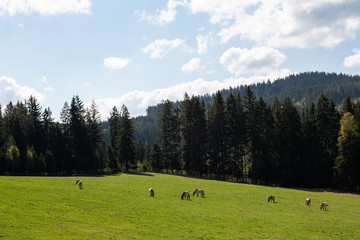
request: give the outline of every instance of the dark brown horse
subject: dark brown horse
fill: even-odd
[[[329,205],[325,202],[323,202],[320,207],[320,210],[326,210]]]
[[[188,191],[184,191],[181,196],[181,200],[185,199],[190,200],[190,195]]]
[[[275,202],[275,197],[276,196],[272,195],[268,197],[268,202],[273,201],[271,202]]]
[[[77,179],[76,183],[81,190],[83,185],[82,181],[78,180]]]
[[[307,206],[311,206],[311,199],[310,198],[306,198],[306,204]]]
[[[149,192],[151,197],[154,197],[154,191],[151,187],[149,190]]]
[[[204,190],[200,189],[195,189],[194,193],[193,191],[193,196],[194,196],[196,192],[197,196],[199,195],[197,194],[201,194],[201,197],[204,197],[205,193],[204,194]]]

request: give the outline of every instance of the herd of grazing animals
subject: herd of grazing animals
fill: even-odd
[[[185,200],[190,200],[190,195],[188,191],[184,191],[181,196],[181,200],[187,199]],[[194,193],[193,191],[193,197],[196,193],[198,197],[198,194],[200,194],[202,198],[203,197],[205,196],[204,190],[200,189],[195,189]],[[329,205],[325,202],[323,202],[320,207],[320,210],[326,210]],[[271,202],[275,203],[275,195],[272,195],[268,197],[268,202],[273,201]],[[83,182],[79,180],[77,180],[76,182],[76,186],[77,184],[80,190],[83,186]],[[305,202],[307,206],[311,206],[311,199],[306,197]],[[153,188],[149,188],[149,192],[151,197],[154,197],[154,192]]]

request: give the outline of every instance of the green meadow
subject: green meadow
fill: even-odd
[[[57,177],[0,177],[0,239],[360,239],[360,195],[341,194],[330,192],[308,191],[207,180],[170,175],[149,173],[143,175],[121,174],[105,176]],[[197,188],[205,189],[205,197],[192,196],[192,192]],[[182,191],[191,191],[191,200],[180,200]],[[327,211],[320,211],[320,204],[325,201],[330,205]],[[84,182],[82,191],[74,184],[78,178]],[[276,195],[276,203],[267,202],[268,195]],[[308,196],[312,199],[312,206],[305,206],[305,200]],[[155,192],[155,198],[150,197],[148,190],[151,186]]]

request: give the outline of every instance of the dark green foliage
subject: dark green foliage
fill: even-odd
[[[181,106],[181,129],[183,141],[183,157],[185,164],[185,168],[187,172],[193,174],[197,174],[201,176],[207,171],[206,167],[207,153],[207,128],[205,108],[204,103],[197,97],[192,96],[191,100],[187,94],[185,94],[184,99]]]
[[[353,191],[360,186],[360,177],[359,173],[360,169],[360,148],[359,150],[360,142],[360,137],[359,128],[353,116],[350,112],[346,112],[341,120],[341,129],[339,133],[338,142],[338,155],[336,159],[334,168],[335,172],[335,178],[336,184],[342,188],[348,190]]]
[[[74,171],[79,172],[93,172],[105,167],[105,163],[107,156],[105,149],[96,108],[94,103],[86,113],[83,104],[78,96],[74,96],[69,107],[66,101],[60,115],[61,123],[53,121],[51,109],[47,108],[42,112],[41,107],[35,97],[31,96],[25,103],[19,102],[15,105],[10,102],[4,110],[4,114],[0,113],[0,173],[7,172],[13,174],[68,174]]]
[[[209,145],[210,171],[218,177],[220,177],[225,180],[225,177],[229,170],[228,167],[229,156],[228,155],[228,149],[227,140],[228,142],[226,131],[227,120],[225,116],[225,108],[224,101],[220,92],[218,91],[215,97],[214,102],[210,109],[209,114]]]
[[[120,112],[119,119],[117,126],[118,129],[117,134],[118,134],[115,138],[115,146],[118,147],[119,159],[120,164],[125,170],[127,173],[131,169],[136,168],[135,155],[134,131],[133,125],[127,107],[123,105]]]
[[[231,92],[225,102],[225,116],[227,120],[226,123],[226,130],[228,149],[229,163],[229,173],[238,179],[242,179],[243,175],[243,162],[245,155],[245,130],[246,132],[245,118],[242,101],[240,96],[238,93],[235,97]]]
[[[275,134],[273,138],[276,150],[275,154],[276,158],[275,163],[276,173],[276,178],[282,185],[295,186],[300,186],[305,178],[304,169],[302,158],[301,126],[300,117],[295,107],[289,98],[286,98],[281,105],[274,125]]]
[[[163,160],[164,168],[166,169],[177,170],[181,169],[181,165],[180,161],[181,157],[180,152],[180,140],[181,142],[180,133],[180,120],[179,111],[178,107],[174,108],[172,102],[168,100],[162,102],[162,104],[158,113],[158,132],[160,144]]]

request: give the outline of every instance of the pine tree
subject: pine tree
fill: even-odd
[[[215,174],[217,177],[221,177],[224,181],[229,170],[227,167],[228,165],[228,158],[227,139],[228,137],[226,133],[226,121],[224,101],[220,91],[218,91],[215,96],[213,105],[211,107],[209,113],[209,146],[210,168],[211,172]]]
[[[133,169],[136,167],[135,160],[135,153],[134,134],[134,130],[132,120],[130,119],[130,115],[126,106],[124,104],[121,109],[120,114],[118,126],[118,134],[116,138],[116,145],[119,146],[119,162],[124,168],[127,173],[129,169]]]
[[[162,155],[164,159],[163,160],[164,168],[168,170],[169,168],[173,172],[174,169],[181,169],[180,162],[180,122],[179,117],[178,110],[173,108],[173,103],[169,100],[165,100],[161,105],[158,115],[158,133],[160,140],[160,144]]]
[[[100,156],[100,154],[102,150],[105,146],[105,144],[103,140],[103,134],[102,130],[100,126],[100,115],[95,102],[93,101],[92,100],[90,108],[86,110],[86,122],[87,130],[89,137],[91,153],[91,157],[92,161],[91,168],[94,170],[100,169],[100,168],[105,165],[103,163],[104,159]]]
[[[225,111],[227,122],[226,129],[226,133],[228,136],[228,142],[229,168],[232,175],[238,179],[241,179],[243,176],[243,159],[245,155],[245,150],[244,146],[245,142],[245,121],[241,99],[239,94],[236,95],[236,98],[231,92],[226,100],[225,107],[226,105]]]
[[[199,97],[192,96],[191,100],[186,93],[184,99],[181,106],[181,129],[183,140],[183,157],[185,164],[185,168],[189,174],[198,174],[201,176],[207,171],[206,167],[207,153],[207,125],[206,120],[205,105],[203,101],[201,103]]]
[[[164,170],[163,163],[162,159],[163,159],[161,150],[160,146],[156,141],[153,146],[151,156],[150,158],[151,162],[151,166],[154,172],[160,172],[163,168]]]
[[[320,166],[322,166],[319,173],[317,181],[321,187],[326,187],[330,186],[332,181],[333,175],[333,169],[334,163],[337,153],[337,137],[339,130],[339,120],[340,122],[339,114],[336,109],[334,102],[330,100],[322,94],[318,100],[317,105],[317,123],[320,145]]]
[[[303,155],[304,175],[307,177],[303,180],[305,186],[310,187],[318,187],[317,183],[318,175],[322,168],[320,160],[320,143],[318,133],[315,105],[312,103],[305,113],[302,119],[302,132],[303,138],[302,136],[304,150]]]
[[[302,161],[301,154],[302,150],[301,127],[302,127],[299,114],[298,113],[290,98],[286,98],[283,102],[281,106],[279,118],[275,123],[275,128],[277,134],[275,138],[278,145],[277,150],[278,165],[276,167],[280,170],[278,173],[280,183],[284,185],[297,186],[303,183],[304,171],[304,167]]]
[[[42,127],[43,125],[41,115],[41,107],[40,105],[34,96],[30,96],[30,98],[25,102],[29,116],[28,129],[28,138],[27,142],[29,146],[33,146],[34,147],[34,151],[39,154],[41,153],[45,153],[46,148],[46,144],[44,147],[45,141],[46,143],[44,130]]]
[[[116,107],[114,106],[111,113],[110,114],[109,125],[110,139],[110,143],[108,148],[109,162],[109,167],[112,169],[116,169],[118,168],[119,160],[119,147],[117,143],[116,139],[119,134],[119,129],[118,127],[119,123],[120,115]]]
[[[78,95],[75,95],[72,99],[69,112],[70,116],[70,122],[69,126],[71,142],[72,156],[72,165],[73,169],[78,170],[85,170],[87,171],[91,169],[90,154],[91,150],[85,122],[85,111],[84,106]]]
[[[246,149],[245,153],[248,157],[244,162],[244,172],[245,182],[248,174],[249,163],[251,165],[255,155],[255,147],[254,143],[256,142],[256,137],[258,134],[258,130],[256,124],[257,119],[256,102],[256,98],[251,89],[250,86],[248,86],[245,93],[244,100],[244,110],[246,130],[245,137],[246,135],[245,142],[245,149]]]
[[[256,131],[252,131],[253,136],[250,136],[251,142],[251,164],[249,168],[249,176],[253,179],[259,181],[259,183],[268,183],[273,176],[273,167],[271,166],[272,158],[272,152],[273,130],[273,120],[270,108],[266,105],[262,97],[260,97],[255,106],[255,112],[256,117],[252,124]],[[250,113],[253,115],[255,113]]]

